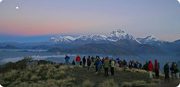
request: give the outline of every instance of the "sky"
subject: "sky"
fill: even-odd
[[[38,35],[61,34],[75,34],[108,33],[117,29],[121,29],[136,37],[144,37],[150,35],[156,36],[159,39],[171,41],[175,40],[180,39],[180,3],[176,0],[0,0],[0,35],[5,35],[34,36]]]

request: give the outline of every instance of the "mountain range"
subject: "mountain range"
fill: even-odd
[[[111,32],[108,34],[100,34],[82,35],[75,36],[71,35],[57,35],[50,38],[50,41],[56,43],[57,46],[50,49],[48,50],[53,52],[56,51],[71,53],[81,53],[104,54],[112,54],[119,55],[117,54],[124,55],[139,55],[143,54],[163,55],[175,55],[180,56],[180,40],[179,40],[172,42],[171,42],[160,40],[153,36],[148,36],[144,38],[136,38],[133,36],[129,34],[124,31],[119,29]]]
[[[12,38],[14,42],[7,42],[9,41],[1,42],[0,43],[0,49],[44,49],[49,51],[50,52],[66,53],[85,54],[103,54],[122,55],[171,55],[180,56],[180,40],[177,40],[172,42],[160,40],[158,39],[154,36],[149,36],[142,38],[136,38],[132,35],[127,33],[124,31],[119,29],[111,32],[108,34],[100,34],[80,35],[67,35],[63,34],[55,35],[42,36],[34,37],[30,37],[24,38],[20,37],[17,41],[15,37]],[[32,38],[34,42],[30,42]],[[2,39],[0,39],[0,40],[4,40]]]
[[[137,42],[140,43],[138,40],[131,35],[128,34],[121,30],[116,30],[118,31],[113,31],[109,34],[105,35],[101,34],[96,34],[86,35],[72,36],[70,35],[66,36],[68,35],[63,35],[62,37],[62,35],[51,37],[50,40],[56,42],[61,43],[65,43],[80,42],[78,41],[83,42],[81,41],[90,42],[116,42],[120,40],[132,40]]]

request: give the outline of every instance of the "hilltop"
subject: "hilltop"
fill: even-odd
[[[73,66],[69,65],[69,66],[61,64],[54,64],[53,62],[47,61],[37,61],[27,65],[24,63],[30,60],[25,59],[14,63],[9,63],[3,66],[1,66],[0,79],[0,84],[6,87],[166,87],[164,86],[174,87],[178,84],[178,80],[173,81],[169,83],[164,83],[163,78],[159,79],[154,79],[152,80],[148,78],[148,73],[144,70],[132,69],[128,69],[124,70],[123,68],[116,68],[115,72],[115,76],[111,76],[105,77],[102,70],[100,73],[96,74],[93,68],[89,71],[85,68],[77,66]]]

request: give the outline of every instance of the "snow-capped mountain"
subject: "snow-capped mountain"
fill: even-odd
[[[116,30],[118,31],[113,31],[108,35],[107,39],[110,41],[114,41],[115,42],[121,40],[133,40],[138,42],[140,42],[136,40],[133,36],[128,34],[122,30]]]
[[[162,41],[156,38],[155,36],[151,35],[149,36],[148,36],[144,38],[137,38],[138,41],[143,44],[148,44],[161,43],[166,41]]]
[[[116,42],[120,40],[131,40],[135,41],[139,43],[139,41],[135,39],[132,35],[128,34],[122,30],[118,29],[120,30],[113,31],[110,33],[106,35],[99,34],[85,35],[75,36],[77,37],[71,36],[62,36],[56,37],[58,36],[54,37],[51,37],[51,41],[58,42],[66,42],[81,41],[105,41]]]
[[[76,40],[76,38],[71,36],[57,36],[55,37],[51,37],[50,40],[56,42],[71,42],[75,40]]]
[[[99,41],[106,40],[107,37],[105,35],[93,34],[91,35],[81,35],[83,36],[76,37],[76,41],[87,41],[85,40],[92,41]]]

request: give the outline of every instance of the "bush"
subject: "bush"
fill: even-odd
[[[75,81],[75,78],[69,77],[67,77],[67,78],[59,80],[56,80],[56,84],[60,87],[72,87],[76,84],[73,84],[73,81]]]
[[[59,87],[57,83],[56,85],[56,80],[50,79],[48,81],[47,79],[46,86],[47,87]]]
[[[41,78],[39,77],[38,76],[34,74],[34,75],[31,76],[30,80],[34,82],[36,82]]]
[[[144,81],[136,81],[132,82],[132,87],[146,87],[147,83]]]
[[[130,82],[123,82],[121,85],[121,87],[132,87],[132,83]]]
[[[88,80],[86,80],[82,83],[82,87],[93,87],[94,84]]]
[[[111,79],[109,80],[107,80],[103,82],[100,86],[101,87],[118,87],[118,84],[113,81],[115,80]]]
[[[11,71],[6,73],[4,76],[4,80],[8,81],[12,82],[10,81],[14,81],[18,78],[19,72],[16,70],[11,70]]]
[[[28,71],[23,71],[25,72],[21,72],[20,77],[21,81],[29,81],[33,73],[32,73]]]

